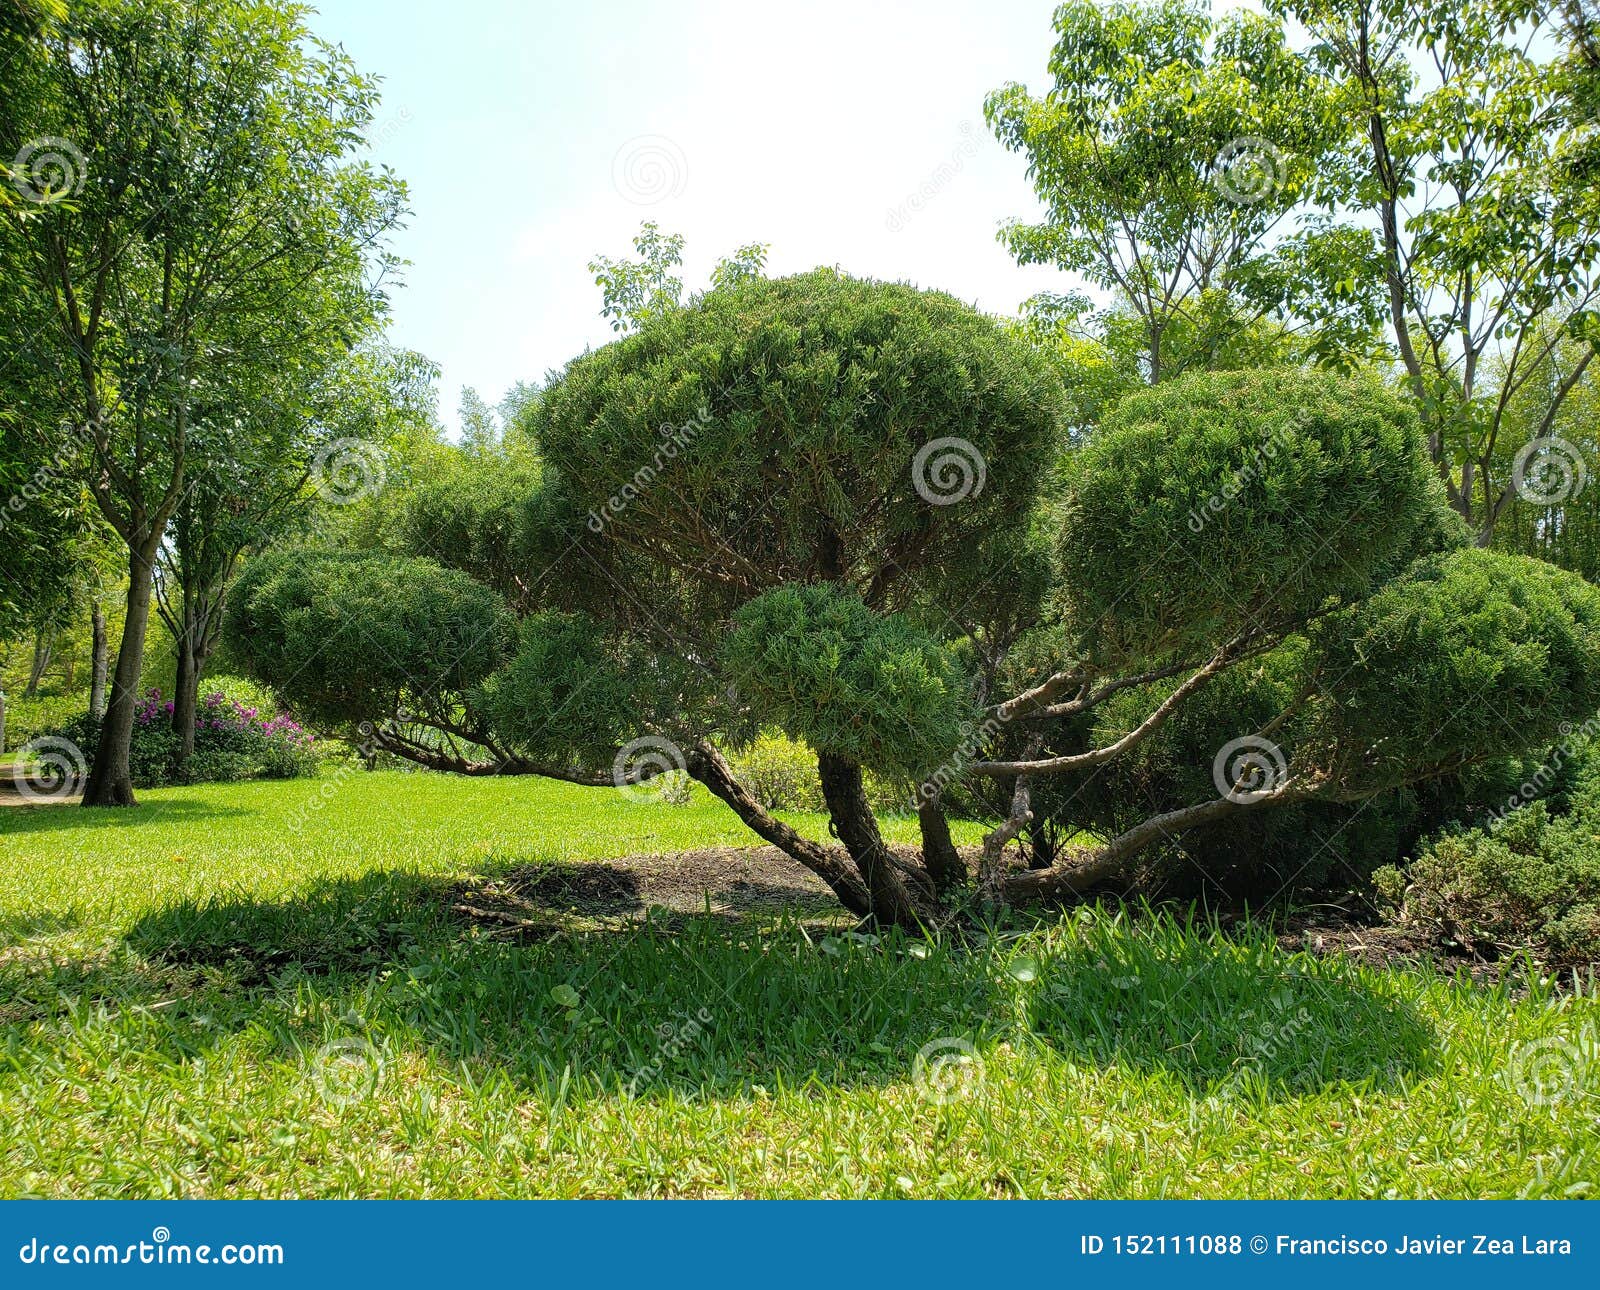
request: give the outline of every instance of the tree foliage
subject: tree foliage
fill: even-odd
[[[1297,369],[1192,373],[1127,398],[1081,443],[1069,438],[1057,367],[1021,334],[938,294],[821,271],[784,280],[745,279],[666,312],[555,376],[527,420],[538,465],[520,480],[522,523],[502,553],[521,552],[516,643],[492,567],[331,557],[271,566],[239,626],[268,675],[368,722],[381,702],[418,704],[399,672],[431,678],[432,708],[386,745],[431,765],[636,785],[663,769],[687,769],[762,835],[820,874],[850,908],[886,922],[916,923],[969,877],[943,819],[945,796],[993,812],[977,878],[990,897],[1021,900],[1133,883],[1148,862],[1193,838],[1195,858],[1315,820],[1345,832],[1362,804],[1383,798],[1360,829],[1418,814],[1406,793],[1527,749],[1600,701],[1600,594],[1573,576],[1518,556],[1471,549],[1432,469],[1414,406],[1378,380]],[[764,808],[723,755],[774,729],[809,746],[841,853],[803,838]],[[915,778],[924,845],[919,866],[884,845],[865,777]],[[404,641],[408,632],[497,642],[470,654],[472,674],[433,678],[434,645]],[[1088,830],[1098,840],[1016,868],[1008,846],[1033,830],[1056,837]],[[483,513],[478,487],[441,482],[429,505],[469,517]],[[927,467],[931,447],[960,447],[966,470],[944,477]],[[319,644],[354,627],[344,641],[382,646],[358,657]],[[1107,808],[1100,780],[1131,790]],[[1236,850],[1224,873],[1257,863]]]
[[[85,797],[92,804],[132,803],[127,757],[157,556],[188,486],[218,462],[247,460],[282,436],[269,386],[315,369],[358,337],[382,309],[383,238],[404,207],[401,184],[352,156],[372,118],[377,89],[340,50],[318,42],[304,26],[302,8],[237,0],[199,6],[180,0],[85,0],[45,27],[19,59],[23,92],[6,95],[5,137],[39,142],[17,187],[28,198],[0,223],[0,259],[24,302],[5,316],[27,326],[11,339],[38,364],[64,376],[31,410],[33,426],[83,426],[90,449],[84,477],[97,506],[129,550],[129,599],[106,727]]]

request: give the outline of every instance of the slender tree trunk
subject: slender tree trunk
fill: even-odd
[[[28,682],[24,692],[24,699],[36,698],[39,685],[50,664],[54,645],[54,636],[42,629],[36,634],[33,657]]]
[[[6,703],[3,680],[0,680],[0,755],[6,751]]]
[[[914,928],[920,923],[911,896],[895,867],[865,793],[861,769],[857,763],[835,755],[819,755],[819,778],[835,831],[855,862],[869,893],[872,917],[880,924]]]
[[[103,605],[97,598],[92,607],[91,617],[92,635],[91,685],[89,707],[91,715],[98,718],[104,715],[106,704],[106,691],[108,668],[108,644],[106,622]]]
[[[84,806],[136,806],[131,777],[130,756],[135,714],[139,696],[144,647],[150,612],[153,568],[157,538],[152,538],[130,554],[130,574],[127,598],[127,611],[112,681],[110,699],[83,799]]]
[[[1048,825],[1036,819],[1028,831],[1031,850],[1028,861],[1029,870],[1048,869],[1056,865],[1057,851],[1055,840]]]
[[[173,699],[172,727],[179,740],[177,759],[177,769],[181,775],[194,749],[199,665],[194,647],[194,626],[188,622],[186,611],[183,627],[179,634],[175,685]]]

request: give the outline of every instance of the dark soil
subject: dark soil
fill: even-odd
[[[572,925],[574,920],[613,925],[660,912],[669,916],[709,915],[730,918],[787,912],[808,920],[848,918],[824,883],[775,847],[749,848],[723,847],[672,854],[636,855],[613,861],[538,864],[466,884],[452,893],[452,910],[487,928],[525,939],[539,939]]]

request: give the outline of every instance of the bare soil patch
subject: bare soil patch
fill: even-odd
[[[849,917],[823,882],[776,847],[714,847],[672,854],[642,854],[612,860],[537,864],[463,884],[452,892],[451,909],[476,923],[529,940],[584,924],[604,926],[636,921],[648,913],[675,916],[711,915],[734,919],[763,914],[792,913],[804,919],[840,920]]]

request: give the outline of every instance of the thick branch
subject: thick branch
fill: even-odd
[[[727,761],[709,743],[701,742],[689,750],[685,759],[687,772],[732,809],[752,831],[819,876],[834,892],[849,911],[863,917],[871,913],[871,904],[864,886],[854,871],[847,857],[806,838],[765,810],[737,779]]]
[[[1151,817],[1116,837],[1083,862],[1012,874],[1003,885],[1007,901],[1018,902],[1084,895],[1105,885],[1126,883],[1129,863],[1136,854],[1158,841],[1242,811],[1266,805],[1305,800],[1314,795],[1314,789],[1288,780],[1270,791],[1241,800],[1220,797]]]
[[[974,761],[970,767],[974,772],[994,776],[1037,773],[1057,773],[1089,768],[1116,758],[1141,742],[1166,722],[1186,699],[1205,684],[1234,658],[1239,642],[1235,641],[1226,645],[1175,690],[1137,727],[1112,744],[1084,753],[1034,760],[988,762]]]

